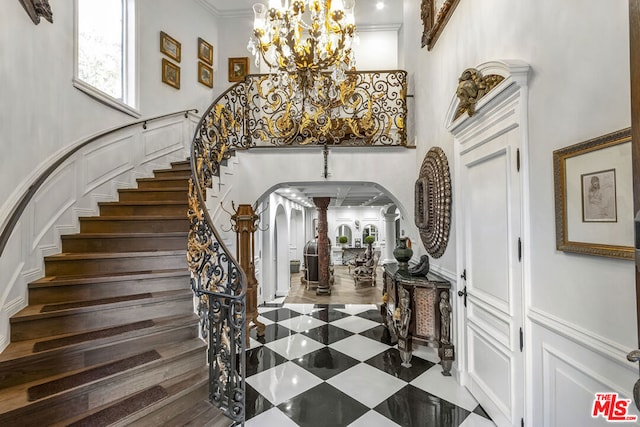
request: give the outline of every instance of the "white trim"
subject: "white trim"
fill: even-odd
[[[430,270],[439,275],[451,281],[452,289],[456,287],[457,281],[457,277],[456,273],[437,265],[431,265]]]
[[[142,117],[140,111],[112,97],[79,79],[74,77],[72,81],[74,87],[80,90],[86,94],[106,105],[125,113],[133,117],[138,118]]]
[[[595,334],[579,326],[544,311],[534,308],[530,308],[527,314],[528,319],[542,327],[567,339],[583,347],[635,372],[637,371],[637,364],[630,362],[626,358],[627,354],[633,349],[616,342]]]
[[[398,32],[402,27],[402,23],[396,23],[392,24],[372,24],[356,25],[356,32],[367,32],[388,31],[394,31]]]

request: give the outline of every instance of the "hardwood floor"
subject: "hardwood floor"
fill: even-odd
[[[371,286],[361,286],[355,287],[353,277],[349,272],[347,266],[338,265],[334,267],[334,286],[333,284],[331,295],[316,295],[315,289],[308,290],[301,284],[301,280],[302,273],[295,273],[291,275],[291,285],[288,296],[287,296],[284,303],[325,304],[380,304],[382,297],[382,268],[379,267],[375,287]]]

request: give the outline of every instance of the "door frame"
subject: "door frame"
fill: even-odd
[[[522,246],[524,255],[530,253],[530,209],[529,182],[527,162],[528,144],[528,85],[529,65],[520,61],[491,61],[475,67],[483,76],[492,75],[500,75],[505,79],[475,103],[475,112],[472,117],[465,113],[456,118],[460,101],[454,93],[447,116],[447,129],[454,137],[455,206],[463,206],[461,183],[462,155],[471,149],[464,144],[469,141],[476,141],[473,145],[477,147],[514,128],[519,127],[521,219]],[[521,295],[520,308],[525,340],[522,356],[525,370],[521,392],[524,403],[521,414],[512,414],[512,418],[519,416],[531,420],[531,406],[528,397],[532,395],[532,374],[530,346],[527,342],[527,331],[532,329],[526,315],[526,308],[529,304],[531,276],[530,264],[525,255],[522,260]],[[455,298],[456,345],[457,349],[456,371],[460,385],[468,385],[470,381],[468,369],[466,325],[466,314],[462,298]],[[456,209],[456,225],[462,232],[456,233],[456,251],[457,279],[455,292],[463,290],[466,284],[462,277],[465,266],[464,218],[460,209]]]

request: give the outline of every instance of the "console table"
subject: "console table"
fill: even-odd
[[[403,361],[402,366],[411,367],[412,345],[414,340],[418,343],[437,348],[443,369],[443,375],[450,376],[450,372],[454,358],[454,347],[451,341],[450,327],[451,325],[450,282],[442,277],[430,272],[425,276],[412,276],[405,270],[400,270],[397,264],[392,263],[384,265],[383,288],[384,302],[382,308],[385,323],[393,338],[398,340],[398,346]]]

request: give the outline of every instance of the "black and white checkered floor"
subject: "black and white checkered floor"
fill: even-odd
[[[414,351],[410,369],[401,367],[400,356],[396,346],[390,345],[388,331],[383,325],[379,308],[375,305],[327,305],[283,304],[276,302],[259,307],[260,319],[267,325],[265,337],[258,343],[255,329],[251,333],[251,346],[247,353],[247,368],[246,425],[264,427],[303,427],[364,426],[369,427],[422,426],[486,427],[495,425],[465,388],[458,386],[453,378],[441,375],[442,370],[432,352],[419,348]]]

